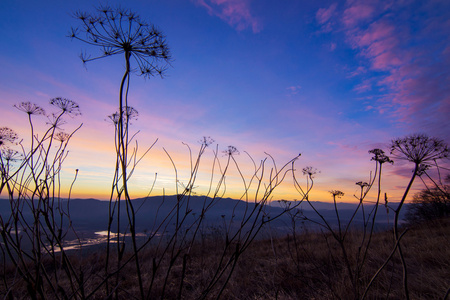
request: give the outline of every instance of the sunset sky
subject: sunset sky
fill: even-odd
[[[202,136],[210,136],[216,141],[207,151],[196,193],[206,192],[213,151],[218,143],[219,159],[226,160],[222,152],[231,144],[241,152],[235,157],[248,179],[253,166],[246,152],[258,163],[270,154],[280,166],[302,153],[296,164],[300,178],[302,167],[311,166],[318,169],[311,200],[331,201],[329,190],[342,190],[346,194],[342,201],[355,201],[356,181],[368,181],[373,165],[367,150],[387,147],[391,139],[413,133],[424,133],[450,142],[450,0],[409,1],[359,0],[337,1],[199,0],[138,0],[106,2],[113,7],[120,5],[134,11],[143,19],[154,24],[166,35],[173,59],[166,76],[147,79],[135,75],[131,77],[130,105],[139,110],[139,117],[132,125],[132,132],[140,131],[137,136],[140,152],[158,141],[138,167],[131,184],[133,199],[147,194],[157,173],[153,195],[175,193],[174,170],[163,148],[171,155],[178,168],[180,182],[186,182],[189,174],[189,152],[184,143],[197,152]],[[94,55],[100,50],[67,37],[71,28],[80,25],[73,15],[77,10],[94,12],[94,1],[18,0],[0,2],[0,127],[12,127],[25,141],[29,135],[26,115],[12,106],[18,102],[31,101],[51,112],[48,101],[55,97],[69,98],[79,103],[82,115],[68,120],[64,128],[67,132],[84,123],[73,138],[63,174],[69,183],[78,168],[79,172],[72,197],[108,198],[114,167],[114,126],[105,119],[117,110],[119,86],[124,70],[123,56],[111,57],[83,64],[79,57],[82,52]],[[394,202],[408,182],[412,166],[400,162],[385,167],[383,189]],[[299,199],[289,178],[274,194],[274,199]],[[243,186],[232,179],[239,173],[233,167],[230,174],[229,196],[239,197]],[[423,188],[419,181],[414,186],[415,190]],[[37,124],[45,124],[45,119],[36,119]]]

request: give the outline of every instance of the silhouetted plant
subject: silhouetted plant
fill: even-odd
[[[236,147],[232,146],[228,146],[228,148],[222,152],[227,156],[239,155],[240,154]]]
[[[424,164],[429,164],[438,159],[447,158],[449,155],[448,145],[444,141],[437,138],[432,138],[422,134],[415,134],[401,138],[392,140],[391,145],[391,155],[395,158],[412,162],[417,165]]]
[[[390,148],[392,157],[402,160],[405,160],[414,163],[414,168],[412,176],[406,188],[398,206],[395,211],[394,228],[394,234],[395,240],[398,245],[397,249],[402,262],[403,272],[403,278],[404,290],[406,299],[409,299],[407,266],[404,257],[399,239],[400,237],[398,225],[399,221],[400,212],[414,181],[416,177],[421,175],[434,163],[439,159],[448,158],[449,154],[449,150],[447,144],[442,140],[429,137],[423,134],[415,134],[405,137],[392,140]]]
[[[309,190],[309,189],[310,183],[312,187],[312,180],[317,173],[321,173],[317,169],[312,167],[313,166],[307,166],[302,169],[302,174],[306,176],[307,183],[306,184],[306,189]]]
[[[0,173],[1,177],[0,194],[1,194],[8,180],[9,174],[10,174],[11,162],[15,161],[20,156],[19,152],[10,148],[14,143],[17,140],[18,136],[13,130],[7,127],[2,127],[0,130]]]
[[[58,141],[62,143],[68,140],[70,136],[70,135],[64,132],[58,132],[58,134],[57,132],[53,138]]]
[[[52,120],[47,129],[40,135],[34,134],[35,128],[32,116],[44,115],[45,111],[39,106],[26,101],[14,106],[28,115],[31,135],[28,146],[19,143],[20,152],[14,149],[18,135],[8,128],[0,128],[0,139],[3,143],[0,155],[0,166],[1,180],[0,193],[8,198],[11,213],[0,215],[0,230],[1,238],[0,247],[2,255],[2,259],[5,264],[4,270],[3,285],[6,291],[5,298],[14,298],[13,292],[17,285],[25,284],[29,297],[33,299],[74,295],[74,297],[83,297],[82,288],[84,284],[81,274],[74,270],[64,248],[65,239],[71,228],[70,216],[67,209],[70,196],[65,201],[61,197],[61,185],[60,174],[62,165],[68,153],[66,149],[69,141],[73,134],[79,129],[81,125],[69,134],[64,132],[56,132],[57,127],[61,125],[64,116],[69,115],[73,116],[80,114],[78,105],[73,101],[62,98],[55,98],[50,100],[50,104],[55,105],[61,111],[52,114]],[[72,280],[70,287],[61,286],[57,277],[63,274]],[[12,277],[5,277],[7,261],[15,267],[16,276]],[[53,140],[59,141],[59,145],[53,146]],[[19,279],[24,280],[18,284]]]
[[[7,127],[1,127],[0,130],[0,147],[5,148],[7,148],[9,143],[10,144],[13,143],[17,140],[18,136],[13,130]]]
[[[100,55],[92,57],[82,54],[83,63],[117,54],[125,56],[125,71],[120,84],[118,111],[107,117],[114,124],[116,155],[115,170],[109,202],[108,234],[105,259],[99,259],[103,273],[96,271],[87,272],[83,262],[77,263],[67,253],[63,243],[71,227],[70,215],[61,198],[60,171],[67,154],[68,143],[77,129],[70,134],[60,130],[65,123],[63,116],[75,116],[81,114],[75,101],[59,97],[49,102],[60,110],[48,116],[48,129],[41,135],[34,134],[33,116],[46,115],[42,108],[27,101],[14,106],[28,115],[31,131],[29,151],[20,143],[21,152],[14,150],[18,136],[8,127],[0,128],[0,169],[2,178],[0,192],[5,188],[11,208],[11,216],[0,216],[1,252],[4,263],[6,255],[11,259],[16,274],[2,276],[2,283],[6,290],[5,297],[14,298],[12,290],[25,284],[29,298],[61,298],[65,299],[112,298],[134,297],[143,299],[158,298],[165,299],[194,297],[200,299],[219,298],[223,295],[241,258],[266,224],[286,214],[291,216],[296,255],[291,255],[300,272],[299,242],[296,236],[295,220],[316,222],[321,228],[331,262],[340,263],[349,280],[353,299],[364,298],[375,279],[398,249],[401,253],[400,240],[404,233],[399,235],[397,227],[398,215],[415,176],[429,176],[427,172],[437,160],[448,156],[448,148],[442,141],[417,135],[393,141],[391,155],[416,163],[413,177],[398,208],[394,227],[395,239],[392,253],[368,283],[363,270],[368,260],[378,207],[381,195],[382,164],[394,162],[380,149],[370,150],[376,168],[368,181],[358,181],[358,205],[347,224],[341,221],[337,200],[345,195],[339,190],[331,190],[337,221],[336,225],[321,215],[309,198],[317,170],[307,166],[300,171],[306,178],[306,189],[297,181],[295,163],[299,155],[279,168],[270,154],[258,163],[246,152],[254,167],[249,176],[245,176],[235,158],[240,152],[232,145],[220,153],[217,146],[212,150],[213,158],[208,189],[204,196],[194,198],[203,202],[199,214],[192,211],[193,191],[205,153],[215,140],[204,136],[199,142],[198,154],[194,154],[188,145],[190,167],[188,178],[181,178],[170,154],[164,149],[173,166],[176,194],[169,213],[163,217],[157,214],[166,199],[159,206],[155,205],[155,214],[159,217],[138,244],[135,216],[138,211],[130,197],[128,182],[137,166],[154,144],[139,156],[136,138],[129,130],[130,122],[137,119],[138,111],[127,103],[131,72],[136,70],[145,77],[163,75],[170,61],[170,53],[164,37],[155,27],[144,22],[135,14],[127,10],[101,7],[93,14],[79,12],[75,14],[82,26],[72,29],[70,37],[100,48]],[[220,202],[226,193],[226,177],[236,175],[242,182],[243,192],[230,216],[221,215],[222,226],[210,249],[205,249],[205,219],[209,210]],[[266,209],[274,191],[290,173],[301,199],[294,203],[284,201],[282,211],[274,215],[269,214]],[[206,270],[192,263],[196,250],[203,254],[215,253]],[[319,217],[319,221],[309,220],[297,206],[306,200]],[[363,231],[354,238],[349,232],[358,212],[363,215]],[[366,212],[367,195],[374,185],[379,186],[372,210]],[[191,281],[199,271],[208,274],[197,281]],[[131,252],[126,247],[126,236],[131,235]],[[31,250],[24,247],[23,240],[30,241]],[[406,268],[404,261],[405,292],[407,297]],[[328,283],[333,295],[339,297],[332,284]],[[311,262],[315,269],[321,269],[321,263]],[[125,214],[121,208],[121,200],[125,200]],[[31,211],[31,220],[25,216],[27,211]],[[272,240],[272,253],[277,254]],[[352,238],[359,239],[356,243],[349,242]],[[7,274],[5,262],[2,273]],[[117,232],[113,234],[113,226],[117,226]],[[139,292],[130,290],[138,286]],[[77,175],[77,169],[69,193]]]
[[[155,27],[144,22],[135,14],[127,10],[100,7],[95,14],[79,12],[74,15],[81,23],[80,27],[72,30],[70,37],[101,48],[101,53],[97,56],[92,57],[82,54],[83,63],[117,54],[124,55],[126,68],[120,85],[119,102],[119,111],[108,117],[115,127],[116,136],[115,140],[117,159],[110,200],[106,257],[103,281],[95,288],[91,294],[103,287],[107,297],[114,295],[117,299],[122,290],[122,270],[127,267],[130,261],[134,260],[140,299],[152,297],[159,288],[155,282],[162,279],[162,289],[158,297],[165,298],[169,283],[173,281],[173,268],[181,259],[182,263],[182,276],[179,282],[178,299],[182,295],[184,284],[184,274],[189,266],[188,259],[190,250],[195,244],[197,235],[202,229],[207,211],[217,203],[226,192],[226,177],[233,166],[242,181],[244,191],[241,199],[246,200],[243,217],[238,220],[233,213],[225,230],[224,248],[213,274],[200,293],[200,298],[208,297],[214,292],[219,297],[225,288],[241,255],[255,238],[263,225],[280,216],[266,216],[264,209],[275,188],[282,183],[294,159],[278,170],[272,157],[273,168],[266,174],[266,158],[258,166],[249,155],[255,169],[249,179],[245,179],[234,156],[240,153],[234,146],[230,146],[223,152],[227,158],[223,166],[218,157],[219,151],[215,150],[210,182],[201,213],[195,216],[191,215],[190,201],[202,157],[207,147],[214,142],[210,137],[203,137],[197,157],[193,157],[190,147],[186,144],[190,155],[190,177],[185,180],[179,179],[177,168],[169,153],[166,151],[175,171],[176,203],[169,214],[161,217],[160,221],[155,223],[147,239],[139,247],[136,240],[135,209],[128,190],[128,182],[137,164],[143,158],[137,156],[137,145],[130,151],[129,146],[136,135],[131,135],[129,131],[130,120],[137,118],[137,111],[129,105],[128,96],[130,77],[133,62],[143,76],[163,75],[171,60],[169,50],[164,37]],[[144,282],[140,257],[142,249],[150,243],[157,243],[154,248],[153,269],[149,282]],[[130,257],[126,257],[125,246],[125,235],[128,231],[131,235],[132,248]],[[126,216],[125,229],[121,225],[121,202],[122,197],[125,201]],[[111,253],[112,225],[117,226],[115,253]],[[256,193],[251,196],[249,190],[255,185]],[[163,234],[164,238],[158,237],[157,233],[165,233],[170,231],[174,233]],[[248,203],[249,197],[254,197],[254,203]],[[115,259],[115,268],[110,264]]]
[[[76,116],[81,114],[77,103],[71,100],[66,98],[57,97],[50,100],[50,104],[61,109],[62,113],[66,114],[70,116]]]
[[[374,155],[371,159],[371,160],[379,162],[380,164],[381,165],[387,162],[393,164],[393,160],[392,160],[386,155],[384,151],[378,148],[374,148],[376,149],[369,150],[369,154],[370,153]]]
[[[322,214],[308,197],[303,197],[319,218],[319,222],[306,216],[302,210],[293,215],[293,220],[297,219],[303,222],[308,221],[320,226],[321,230],[324,230],[323,237],[328,247],[329,256],[332,261],[339,260],[343,262],[351,288],[351,295],[349,292],[347,297],[357,299],[365,296],[371,285],[362,279],[362,275],[365,270],[372,244],[372,238],[375,230],[375,226],[381,195],[381,188],[382,166],[387,162],[394,163],[381,149],[371,149],[368,154],[373,154],[371,160],[375,162],[375,169],[372,177],[372,171],[369,181],[359,181],[355,183],[360,187],[359,195],[353,195],[358,200],[358,204],[348,221],[344,225],[339,213],[339,209],[337,199],[343,197],[344,193],[339,190],[333,190],[329,191],[333,199],[334,211],[336,218],[336,224],[334,224]],[[359,228],[353,228],[357,232],[349,237],[350,231],[357,214],[362,215],[362,230]],[[375,202],[365,200],[369,192],[374,185],[377,185],[377,194]],[[303,173],[312,183],[312,177],[315,173],[311,167],[303,168]],[[294,247],[294,251],[298,251],[297,248],[301,246],[301,241],[298,241],[294,231],[293,237]],[[332,284],[328,283],[327,285],[335,297],[339,297]],[[330,236],[337,244],[339,251],[336,251],[331,245]],[[297,257],[296,264],[301,265],[298,252],[293,258]],[[370,211],[366,212],[366,205],[372,204]],[[352,248],[355,244],[359,246],[355,252]],[[311,254],[310,260],[314,260],[314,253]],[[301,195],[304,195],[302,190],[297,188]],[[315,264],[318,269],[324,268]],[[348,241],[349,238],[352,240],[358,238],[355,241]],[[292,226],[296,226],[294,221]],[[332,266],[338,268],[340,266]]]
[[[137,65],[141,75],[150,77],[156,74],[163,75],[171,59],[170,52],[166,42],[165,37],[155,26],[144,21],[135,13],[129,10],[118,8],[113,8],[106,6],[97,8],[96,13],[92,14],[80,11],[75,13],[75,17],[83,24],[80,27],[71,29],[70,37],[100,48],[100,55],[92,57],[82,54],[81,57],[84,63],[113,55],[124,54],[127,62],[127,70],[132,58]]]
[[[144,291],[137,252],[135,225],[135,210],[131,201],[128,188],[129,173],[127,168],[133,158],[135,151],[134,149],[130,158],[128,148],[130,143],[129,122],[135,111],[128,103],[128,95],[130,79],[130,74],[133,70],[131,65],[134,61],[141,74],[146,77],[157,75],[162,76],[170,61],[170,52],[163,34],[154,26],[144,21],[135,13],[125,9],[105,6],[96,9],[95,13],[78,12],[74,15],[81,23],[80,27],[71,29],[70,37],[86,43],[92,46],[99,47],[101,51],[99,55],[93,57],[82,54],[81,58],[83,63],[114,55],[124,54],[126,68],[120,85],[119,102],[119,116],[112,116],[112,121],[117,122],[116,129],[116,145],[117,161],[112,190],[116,195],[111,194],[111,201],[116,200],[117,210],[112,209],[111,213],[120,213],[120,201],[123,195],[126,202],[126,208],[135,256],[141,296],[144,299]],[[120,249],[125,247],[124,242],[120,242],[118,234],[117,242],[119,254],[123,251]],[[119,215],[117,215],[117,225],[120,229],[120,222]],[[119,178],[122,182],[121,186],[117,186]],[[119,267],[121,258],[123,255],[119,255]]]
[[[29,102],[22,102],[19,104],[13,106],[17,108],[18,109],[26,113],[29,115],[45,115],[45,110],[39,106],[33,103]]]

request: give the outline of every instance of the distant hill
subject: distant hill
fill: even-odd
[[[253,209],[255,204],[251,202],[247,203],[243,201],[228,198],[214,199],[202,196],[184,196],[179,202],[176,195],[169,196],[155,196],[131,200],[136,213],[137,232],[152,231],[163,221],[167,226],[164,230],[171,230],[175,224],[177,208],[181,217],[186,216],[186,223],[190,224],[204,212],[204,225],[212,228],[222,226],[225,222],[229,223],[232,219],[236,224]],[[94,232],[106,230],[109,210],[109,201],[102,201],[94,199],[71,199],[68,205],[72,223],[75,229],[89,236]],[[311,201],[313,205],[326,220],[332,224],[337,224],[337,218],[333,203]],[[290,229],[292,213],[288,213],[275,220],[271,224],[271,229],[281,232],[286,232]],[[376,222],[379,228],[386,228],[389,221],[392,225],[393,211],[387,212],[384,205],[379,205]],[[350,219],[358,204],[351,203],[338,203],[340,221],[345,223]],[[307,202],[302,202],[297,208],[302,211],[302,215],[316,222],[320,222],[320,219]],[[283,212],[282,205],[278,202],[273,202],[265,207],[264,213],[272,218]],[[0,199],[0,214],[4,218],[10,214],[9,201]],[[363,224],[363,214],[361,210],[355,215],[354,225]],[[126,217],[125,203],[121,203],[121,217],[125,225]],[[366,219],[374,205],[365,205],[364,211]],[[26,207],[23,212],[25,217],[31,219],[31,212]],[[313,222],[302,222],[310,228],[318,228]],[[291,201],[291,206],[298,204]],[[65,207],[67,202],[63,201]]]

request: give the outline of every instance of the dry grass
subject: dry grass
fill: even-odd
[[[331,237],[321,233],[305,233],[294,236],[256,241],[240,256],[235,269],[221,296],[224,299],[349,299],[353,298],[351,281],[341,255],[339,246]],[[154,249],[145,249],[141,258],[144,283],[148,291],[154,273],[155,275],[149,299],[176,299],[179,295],[181,280],[184,273],[181,299],[196,299],[202,296],[218,266],[223,250],[224,241],[219,237],[206,240],[200,241],[189,250],[183,249],[174,263],[170,265],[170,256],[163,257],[160,266],[155,270],[153,260],[161,255]],[[401,241],[404,249],[409,275],[409,290],[412,299],[443,299],[450,286],[450,219],[419,225],[411,228]],[[402,269],[399,257],[395,255],[373,284],[366,299],[404,299],[402,287]],[[374,235],[368,258],[361,271],[358,294],[360,298],[369,280],[389,255],[393,246],[393,232],[381,232]],[[103,281],[104,264],[105,257],[100,251],[83,257],[77,256],[72,257],[73,264],[80,274],[83,273],[83,283],[84,295],[89,295]],[[130,263],[121,271],[117,291],[120,299],[133,299],[140,296],[134,264]],[[13,269],[4,268],[1,275],[0,296],[4,297],[6,293],[4,279],[14,288],[13,297],[26,300],[26,284],[16,277]],[[353,232],[346,242],[346,247],[354,258],[358,249],[359,232]],[[224,276],[210,291],[205,299],[214,299],[226,281]],[[68,279],[63,277],[61,272],[49,272],[49,276],[55,276],[63,288],[69,284]],[[91,299],[105,299],[104,289],[101,288],[92,295]],[[224,256],[226,260],[236,254],[231,246]],[[63,295],[47,290],[52,299]],[[117,280],[113,276],[109,281],[112,285]],[[168,276],[166,281],[169,266],[172,266]],[[186,267],[183,269],[183,257]],[[53,266],[57,270],[62,266]]]

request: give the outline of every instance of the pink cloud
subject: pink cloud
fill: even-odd
[[[323,24],[327,22],[332,16],[336,10],[337,4],[335,3],[329,6],[331,7],[328,8],[322,8],[317,11],[316,15],[316,19],[319,24]]]
[[[359,148],[357,146],[353,145],[351,145],[340,142],[339,142],[330,141],[326,143],[329,145],[335,146],[343,150],[348,151],[355,151]]]
[[[240,31],[244,30],[250,27],[254,33],[260,32],[262,28],[262,25],[259,20],[252,15],[250,11],[250,0],[192,0],[197,4],[207,9],[208,13],[218,17],[233,27]]]
[[[371,24],[368,29],[364,31],[358,30],[359,35],[356,35],[352,40],[354,47],[362,47],[369,46],[373,43],[377,41],[383,40],[390,37],[394,34],[395,28],[392,24],[388,24],[387,22],[383,22],[379,21]]]
[[[330,46],[330,51],[334,51],[335,50],[337,46],[336,43],[331,43]]]
[[[355,87],[353,90],[359,93],[360,93],[372,90],[372,84],[367,80],[364,81],[356,86]]]
[[[294,95],[298,94],[298,93],[301,88],[301,86],[297,85],[295,86],[290,86],[286,88],[289,92],[289,95]]]
[[[365,74],[367,71],[367,69],[366,68],[362,66],[358,66],[355,71],[350,72],[349,76],[347,77],[350,78],[361,75],[361,74]]]
[[[374,22],[365,30],[357,28],[352,30],[351,33],[347,32],[348,40],[352,47],[352,48],[360,50],[361,55],[365,56],[371,63],[372,69],[379,70],[389,70],[398,66],[403,65],[410,56],[403,49],[399,49],[400,43],[398,34],[395,30],[394,26],[386,21]]]
[[[337,24],[336,31],[344,33],[349,46],[356,51],[360,64],[369,67],[366,71],[360,66],[348,76],[354,78],[361,76],[362,82],[355,86],[354,92],[375,94],[378,99],[371,103],[372,107],[380,112],[388,113],[402,126],[409,131],[418,130],[450,140],[450,132],[448,128],[448,116],[450,112],[450,48],[448,40],[450,33],[450,5],[446,2],[429,2],[403,1],[387,4],[381,0],[355,0],[347,2],[346,6],[340,10],[336,9],[330,18],[323,9],[318,11],[316,17],[318,21]]]
[[[401,58],[392,53],[383,53],[375,58],[373,66],[374,66],[374,69],[379,69],[383,70],[389,67],[401,66],[402,62]]]
[[[371,17],[374,13],[375,12],[373,7],[364,3],[363,1],[359,2],[360,1],[356,1],[353,6],[351,6],[346,9],[345,10],[343,14],[342,20],[344,24],[348,27],[351,27],[356,25],[362,21],[363,21]]]

